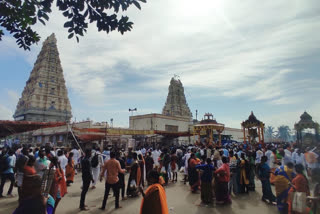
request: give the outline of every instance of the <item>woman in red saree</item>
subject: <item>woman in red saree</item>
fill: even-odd
[[[222,158],[222,162],[223,162],[222,166],[217,169],[214,173],[216,177],[217,181],[216,190],[216,203],[219,204],[224,204],[231,203],[231,200],[228,189],[228,184],[230,180],[230,170],[227,157],[223,156]]]
[[[195,193],[197,191],[200,184],[199,178],[199,174],[196,168],[197,164],[198,166],[198,161],[196,160],[195,155],[196,154],[192,153],[188,162],[188,170],[189,180],[189,184],[191,188],[192,193]]]
[[[310,195],[310,191],[308,181],[305,175],[303,174],[304,168],[302,164],[297,164],[295,167],[295,169],[297,173],[296,177],[292,180],[292,187],[289,192],[289,194],[295,192],[302,192],[306,193],[306,197]],[[288,199],[288,206],[289,214],[300,214],[307,213],[306,211],[302,213],[292,211],[292,200],[294,199]]]
[[[159,182],[161,182],[160,176],[158,172],[154,170],[152,170],[148,175],[147,180],[148,178],[148,182],[150,185],[145,193],[144,193],[141,187],[140,189],[141,194],[142,192],[143,198],[141,203],[140,214],[151,214],[149,213],[156,214],[169,214],[168,208],[165,191],[163,187]]]
[[[68,163],[66,167],[66,172],[67,186],[70,186],[71,182],[72,184],[74,180],[75,170],[74,165],[73,154],[71,151],[68,158]]]
[[[34,167],[35,162],[35,158],[32,156],[28,156],[28,158],[29,158],[27,163],[24,167],[24,175],[28,176],[33,175],[37,174],[36,173],[36,171]]]
[[[67,192],[67,188],[65,179],[63,171],[61,168],[57,158],[55,157],[54,156],[51,160],[50,170],[55,169],[55,172],[52,185],[51,184],[50,195],[54,198],[55,202],[55,206],[54,207],[53,214],[55,214],[56,209],[61,199]]]

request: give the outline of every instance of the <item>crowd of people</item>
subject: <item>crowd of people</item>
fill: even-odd
[[[13,197],[12,192],[14,185],[18,188],[19,205],[13,213],[18,214],[30,209],[30,213],[55,213],[60,201],[67,192],[67,188],[73,184],[75,175],[81,171],[82,177],[82,188],[79,207],[82,210],[88,210],[85,200],[89,188],[95,189],[98,181],[105,179],[105,192],[100,209],[105,210],[110,190],[112,188],[115,199],[115,209],[121,208],[119,201],[132,197],[143,196],[141,204],[140,213],[156,213],[163,214],[168,213],[168,209],[164,186],[173,185],[178,181],[178,172],[183,173],[183,183],[188,184],[192,193],[200,192],[202,204],[207,206],[232,204],[231,196],[236,197],[240,194],[248,194],[256,189],[256,182],[260,180],[262,187],[262,201],[277,206],[280,213],[305,213],[296,211],[293,193],[298,192],[315,198],[310,204],[306,203],[306,209],[313,210],[319,201],[320,191],[320,180],[319,149],[301,148],[286,144],[280,145],[268,144],[264,149],[261,145],[249,146],[245,144],[228,144],[220,147],[198,144],[186,146],[169,146],[162,148],[142,147],[126,151],[113,148],[106,148],[102,151],[97,148],[82,150],[76,147],[72,149],[61,148],[20,146],[16,148],[1,148],[0,153],[0,169],[1,175],[0,198],[4,197],[3,190],[6,181],[10,180],[10,186],[7,193],[8,197]],[[310,187],[310,181],[314,184],[313,192]],[[275,194],[271,186],[275,186]]]

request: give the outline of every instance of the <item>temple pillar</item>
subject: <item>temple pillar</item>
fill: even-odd
[[[221,133],[219,130],[219,147],[221,147],[222,146]]]
[[[104,139],[100,140],[100,151],[103,151],[104,147],[104,140],[102,140]]]
[[[259,140],[259,144],[261,144],[261,129],[260,131],[261,127],[258,127],[258,134]]]
[[[193,127],[193,138],[195,141],[195,129]],[[190,143],[190,142],[189,141],[189,143]]]

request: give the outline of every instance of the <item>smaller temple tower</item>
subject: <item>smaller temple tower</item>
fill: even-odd
[[[68,122],[72,116],[71,113],[71,106],[69,101],[68,94],[63,74],[63,70],[61,64],[57,47],[57,41],[54,34],[51,34],[44,42],[41,51],[38,56],[22,94],[22,95],[18,102],[15,113],[13,116],[15,120],[35,121],[44,122]]]
[[[170,82],[168,94],[166,102],[164,108],[163,106],[162,115],[181,117],[188,118],[191,122],[192,116],[192,114],[188,106],[184,92],[184,88],[180,80],[178,79],[172,78]]]

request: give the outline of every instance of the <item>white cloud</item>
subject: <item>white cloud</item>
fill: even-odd
[[[18,101],[20,96],[19,95],[16,91],[12,90],[9,90],[8,88],[7,93],[8,97],[8,101],[13,104],[16,104]]]
[[[12,109],[10,109],[5,106],[1,104],[0,105],[0,120],[12,120],[12,118],[13,112],[10,110]]]
[[[296,66],[302,58],[307,58],[313,56],[319,56],[320,40],[316,29],[320,29],[320,5],[317,0],[258,1],[254,0],[243,1],[233,0],[205,0],[198,2],[187,0],[163,0],[159,1],[150,1],[146,4],[142,4],[142,11],[133,8],[128,11],[129,16],[135,24],[132,31],[122,36],[117,31],[108,35],[95,30],[95,24],[90,25],[87,36],[80,38],[79,45],[73,40],[67,40],[67,30],[62,27],[65,19],[55,8],[50,16],[50,21],[46,26],[38,25],[37,29],[42,37],[42,41],[53,32],[55,32],[67,86],[74,94],[83,98],[83,102],[93,106],[110,104],[123,100],[135,98],[139,100],[162,96],[165,97],[170,79],[174,74],[180,75],[183,83],[189,90],[198,89],[208,96],[225,96],[229,98],[241,97],[248,101],[257,101],[272,105],[277,108],[282,105],[299,104],[307,98],[309,99],[320,91],[317,80],[302,74],[306,71]],[[41,47],[41,43],[33,48],[30,54],[21,53],[20,49],[12,48],[14,44],[11,38],[6,49],[24,55],[29,62],[33,64]],[[146,79],[137,83],[129,83],[134,77]],[[118,65],[128,64],[128,71],[124,71]],[[132,86],[129,91],[123,91],[128,85]],[[301,78],[292,78],[293,75],[301,75]],[[314,110],[315,114],[320,114],[319,110]]]

